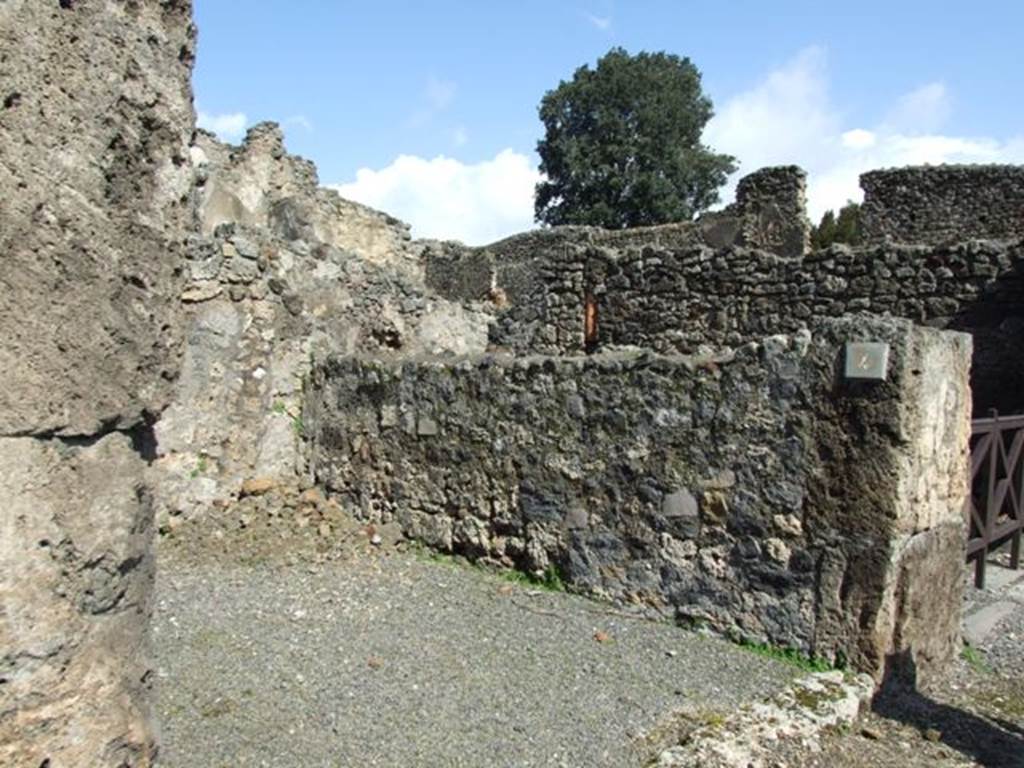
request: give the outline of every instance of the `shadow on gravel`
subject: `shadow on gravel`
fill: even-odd
[[[935,701],[916,689],[916,672],[913,661],[908,655],[902,655],[888,659],[885,679],[873,702],[873,710],[882,717],[914,727],[924,734],[936,732],[938,741],[989,768],[1022,768],[1024,764],[1024,731],[1017,725],[1001,719],[987,719],[958,708]]]

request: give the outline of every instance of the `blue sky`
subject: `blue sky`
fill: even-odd
[[[410,221],[417,236],[451,237],[479,244],[530,227],[537,160],[534,150],[543,129],[535,111],[544,92],[614,46],[689,56],[701,71],[717,112],[704,137],[714,148],[738,156],[743,174],[767,164],[796,162],[810,171],[809,205],[812,216],[858,195],[856,176],[868,168],[926,162],[1024,162],[1024,0],[959,2],[896,0],[849,3],[736,0],[596,0],[581,2],[522,0],[513,3],[284,0],[194,0],[200,39],[194,83],[200,123],[237,142],[247,126],[268,118],[284,125],[288,149],[316,161],[322,183],[338,186],[342,193]]]

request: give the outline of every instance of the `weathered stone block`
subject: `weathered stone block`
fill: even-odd
[[[743,244],[791,258],[803,256],[809,249],[811,224],[806,215],[806,173],[795,165],[763,168],[742,178],[736,188],[736,202],[725,211],[740,218]]]
[[[3,93],[19,92],[18,105],[0,111],[0,254],[0,338],[0,434],[40,434],[87,435],[139,423],[144,412],[157,413],[168,402],[183,341],[178,316],[186,231],[192,220],[192,176],[188,148],[194,124],[190,85],[194,38],[190,2],[112,4],[78,3],[66,9],[56,2],[16,2],[0,3],[0,48],[9,52],[0,81]]]
[[[0,701],[0,764],[12,766],[148,766],[154,755],[154,735],[149,722],[148,633],[153,566],[150,548],[153,512],[149,496],[140,481],[145,464],[125,435],[116,434],[82,444],[30,438],[0,438],[0,606],[0,675],[3,679]]]
[[[142,480],[145,462],[133,448],[128,430],[146,451],[153,438],[144,426],[168,404],[181,353],[180,312],[186,253],[203,260],[211,255],[187,236],[193,221],[193,173],[188,151],[194,127],[190,82],[195,36],[189,0],[122,3],[0,1],[0,93],[18,95],[0,110],[0,333],[0,631],[0,763],[6,766],[149,766],[155,751],[148,710],[146,647],[152,568],[150,554],[152,507]],[[210,298],[201,290],[188,295],[194,302]]]

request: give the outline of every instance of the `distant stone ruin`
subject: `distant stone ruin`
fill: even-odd
[[[995,165],[983,166],[944,165],[872,171],[860,177],[865,196],[861,213],[864,236],[871,243],[891,242],[896,243],[942,245],[973,240],[1020,241],[1024,234],[1024,167]]]
[[[307,474],[301,425],[303,382],[314,360],[333,352],[379,356],[415,353],[437,354],[481,351],[486,347],[489,316],[479,309],[440,297],[424,288],[418,245],[411,242],[407,225],[320,188],[312,164],[285,152],[281,129],[269,123],[253,127],[241,147],[229,147],[200,131],[191,152],[197,173],[198,230],[188,238],[180,313],[186,332],[184,356],[173,399],[156,426],[157,458],[152,476],[157,487],[158,525],[166,531],[214,504],[236,496],[244,480],[255,477],[290,486]]]
[[[312,468],[321,483],[372,522],[398,520],[408,534],[435,547],[540,573],[554,567],[571,586],[592,594],[646,605],[677,619],[752,640],[785,645],[881,674],[888,659],[912,648],[922,680],[935,673],[956,650],[963,535],[971,344],[966,336],[915,325],[900,317],[942,308],[950,316],[998,285],[1005,315],[1020,293],[1018,241],[921,247],[871,246],[809,253],[800,169],[764,169],[740,183],[737,204],[693,223],[615,232],[576,227],[528,233],[485,248],[435,247],[425,252],[427,285],[454,300],[496,298],[488,352],[455,360],[409,358],[396,363],[337,355],[315,367],[304,418],[312,430]],[[843,375],[847,343],[884,341],[892,355],[883,381],[867,382]],[[992,375],[992,385],[1015,397],[1018,391]]]
[[[321,486],[345,512],[367,521],[397,521],[408,535],[437,548],[532,572],[557,571],[571,588],[603,598],[634,602],[686,623],[841,660],[879,676],[890,658],[912,658],[922,680],[938,673],[957,650],[969,409],[1024,410],[1024,189],[1022,168],[910,168],[864,175],[866,245],[810,252],[802,171],[792,167],[764,169],[740,181],[735,204],[693,222],[617,232],[571,227],[526,233],[483,248],[411,239],[407,225],[319,187],[313,165],[287,153],[277,126],[259,124],[237,148],[195,129],[189,84],[195,34],[188,0],[114,4],[0,1],[0,30],[9,64],[0,78],[1,284],[0,496],[4,499],[0,545],[0,764],[147,766],[156,758],[147,649],[155,529],[182,536],[182,521],[230,508],[242,493]]]
[[[793,333],[815,319],[861,313],[907,318],[919,324],[971,333],[976,344],[972,380],[974,411],[984,416],[991,407],[1006,412],[1024,411],[1024,319],[1024,189],[1020,167],[976,166],[876,171],[865,175],[865,245],[854,248],[840,244],[815,253],[808,250],[809,223],[803,213],[803,172],[793,167],[762,170],[740,182],[737,203],[720,214],[709,214],[694,223],[613,232],[584,228],[561,228],[523,234],[484,248],[452,248],[427,255],[427,285],[448,298],[481,299],[496,290],[509,299],[492,326],[491,343],[518,353],[576,354],[606,346],[634,346],[662,352],[692,353],[704,348],[732,347],[776,333]],[[935,180],[949,177],[955,198],[998,196],[1001,204],[980,220],[946,216],[942,232],[926,242],[911,240],[918,233],[909,222],[925,219],[943,206]],[[891,200],[896,188],[904,199],[891,219],[883,219],[875,193]],[[586,340],[581,319],[590,300],[597,316],[596,338]]]

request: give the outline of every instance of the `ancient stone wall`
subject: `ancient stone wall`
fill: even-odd
[[[479,309],[436,297],[426,290],[406,239],[408,228],[395,220],[343,200],[318,186],[310,163],[285,152],[278,127],[266,123],[252,130],[241,148],[233,148],[202,135],[199,168],[207,234],[190,238],[181,301],[187,340],[182,370],[171,403],[157,427],[159,457],[152,476],[157,488],[158,525],[169,532],[187,519],[236,498],[246,482],[304,487],[309,481],[304,459],[300,392],[312,361],[331,352],[389,357],[421,353],[440,355],[484,350],[489,317]],[[218,208],[216,200],[240,200],[235,208]]]
[[[1022,211],[1019,185],[1024,168],[1005,166],[940,167],[871,172],[863,177],[868,245],[851,249],[842,245],[815,253],[807,252],[809,225],[804,212],[804,175],[797,167],[768,168],[745,177],[738,186],[737,202],[696,222],[619,231],[576,227],[538,230],[475,249],[447,243],[424,252],[427,285],[442,295],[464,300],[490,297],[500,303],[490,335],[493,346],[522,353],[575,354],[609,345],[646,347],[664,352],[692,352],[703,347],[731,346],[769,334],[795,331],[815,317],[837,317],[851,311],[891,314],[934,326],[966,331],[975,335],[974,391],[976,412],[1024,410],[1024,364],[1024,239],[1014,223]],[[907,223],[913,219],[924,224],[917,231]]]
[[[143,476],[153,448],[150,424],[169,400],[179,361],[182,333],[178,313],[185,234],[194,221],[192,172],[187,153],[194,126],[189,78],[195,47],[189,0],[121,3],[7,0],[0,3],[0,338],[0,657],[0,764],[12,766],[143,766],[151,764],[156,746],[149,716],[148,626],[152,577],[152,502]]]
[[[887,655],[912,647],[925,676],[954,654],[957,638],[968,403],[969,339],[963,335],[918,328],[905,321],[860,317],[816,324],[813,331],[773,337],[723,355],[689,357],[626,352],[567,357],[484,355],[453,361],[413,360],[389,362],[334,356],[315,368],[303,417],[310,431],[316,479],[369,521],[399,520],[407,534],[438,548],[541,573],[554,567],[572,587],[604,597],[644,604],[683,621],[836,658],[879,673]],[[838,376],[845,341],[879,340],[892,346],[887,382],[851,383]],[[942,581],[939,591],[921,586],[919,569]]]
[[[815,318],[836,317],[852,312],[890,314],[926,324],[971,332],[976,340],[974,379],[975,402],[980,413],[993,406],[1008,413],[1024,409],[1024,387],[1012,385],[1024,379],[1024,242],[976,241],[933,247],[891,245],[852,249],[841,245],[792,260],[761,250],[693,248],[676,250],[654,249],[567,248],[534,257],[543,266],[530,270],[528,287],[509,292],[510,306],[498,315],[491,336],[495,344],[522,352],[581,353],[588,347],[584,325],[587,301],[594,302],[597,345],[636,346],[664,352],[694,352],[703,347],[730,347],[768,334],[794,332]],[[515,266],[495,269],[498,275],[510,274]]]
[[[319,186],[317,171],[312,162],[285,152],[282,129],[276,124],[267,122],[252,127],[240,147],[226,145],[205,131],[200,131],[192,151],[192,159],[200,169],[199,202],[202,232],[210,236],[221,223],[236,223],[269,231],[281,239],[324,243],[341,249],[356,251],[365,259],[375,263],[389,263],[392,267],[415,269],[417,265],[409,251],[409,225],[384,213],[342,198],[333,190]]]
[[[306,406],[316,478],[368,520],[398,520],[409,535],[439,548],[540,573],[553,567],[574,587],[600,596],[645,604],[680,619],[842,660],[878,675],[910,659],[925,681],[954,656],[958,641],[970,390],[967,385],[971,343],[965,336],[912,325],[969,330],[974,336],[974,407],[1024,408],[1024,347],[1024,240],[995,238],[909,245],[890,243],[808,253],[802,174],[796,169],[765,169],[741,184],[737,204],[696,222],[620,232],[575,227],[530,232],[478,250],[441,242],[423,247],[426,283],[443,296],[494,303],[490,356],[443,362],[419,360],[383,364],[355,358],[331,360],[315,369]],[[887,342],[893,354],[886,383],[846,382],[840,373],[843,343],[857,339]]]
[[[1024,166],[971,166],[941,165],[871,171],[860,178],[865,194],[860,216],[863,235],[867,242],[885,242],[944,244],[978,238],[1011,240],[1024,238]]]
[[[577,589],[648,604],[680,618],[881,669],[886,656],[912,653],[923,677],[951,656],[956,635],[966,442],[966,342],[961,336],[868,317],[822,322],[821,317],[861,310],[974,331],[980,360],[1021,376],[1021,230],[1015,218],[1020,175],[990,168],[992,192],[963,169],[868,175],[865,216],[871,239],[930,242],[808,254],[803,172],[793,167],[765,169],[740,182],[735,205],[692,222],[619,232],[574,227],[530,233],[482,249],[410,240],[406,224],[319,187],[313,164],[287,153],[278,127],[261,123],[235,148],[195,131],[189,84],[195,37],[189,0],[120,3],[0,1],[0,327],[0,499],[0,763],[16,765],[147,766],[155,759],[147,652],[154,507],[166,521],[237,497],[245,485],[322,482],[366,519],[399,519],[409,534],[440,547],[537,571],[556,566]],[[883,340],[893,348],[887,382],[853,385],[837,377],[840,348],[849,339]],[[919,215],[947,185],[946,214]],[[487,343],[525,356],[484,356]]]
[[[735,205],[693,223],[618,232],[581,228],[540,230],[475,250],[449,245],[425,253],[427,284],[443,295],[466,298],[489,294],[500,302],[490,334],[492,345],[519,353],[576,354],[609,346],[636,346],[664,352],[693,352],[703,347],[730,347],[768,334],[793,332],[817,318],[864,312],[903,317],[932,326],[968,331],[976,337],[973,382],[975,411],[984,415],[991,407],[1007,413],[1024,410],[1024,257],[1024,240],[1012,228],[1016,183],[1024,168],[983,166],[909,169],[865,174],[869,226],[919,238],[916,244],[889,242],[804,253],[807,220],[803,213],[803,176],[797,169],[765,169],[742,180]],[[928,225],[934,237],[909,229],[910,210],[892,196],[903,195],[928,210],[954,206],[974,188],[979,200],[996,195],[1006,204],[994,205],[989,215],[969,201],[943,219],[951,229]],[[935,199],[947,179],[951,185],[945,202]]]
[[[738,246],[762,248],[785,257],[799,257],[808,250],[811,226],[805,214],[806,173],[794,166],[766,168],[742,178],[737,188],[736,202],[719,212],[706,213],[696,221],[609,231],[598,227],[569,226],[535,230],[512,236],[483,248],[472,248],[449,242],[424,244],[421,250],[427,286],[442,296],[461,301],[482,301],[492,298],[495,289],[514,307],[545,303],[536,291],[545,291],[550,265],[556,269],[582,250],[597,247],[623,251],[647,247],[669,250],[678,250],[697,247],[721,248]]]

